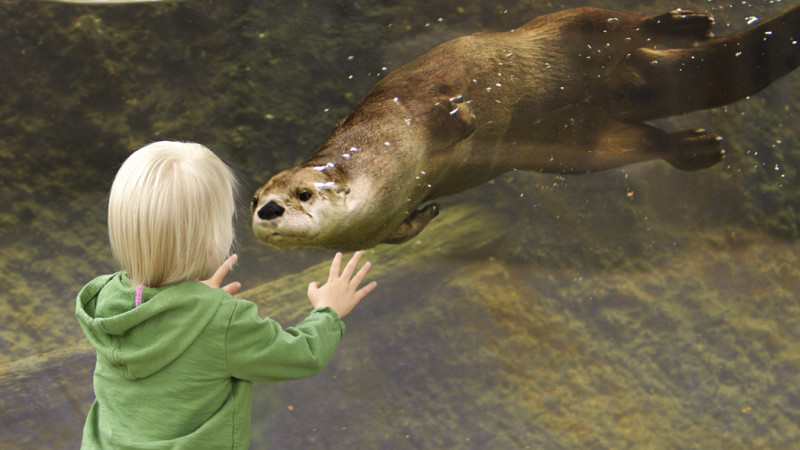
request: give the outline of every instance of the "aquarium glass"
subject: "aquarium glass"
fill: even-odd
[[[800,69],[750,97],[730,105],[654,121],[662,129],[701,127],[724,137],[725,160],[709,169],[686,172],[658,160],[582,175],[511,171],[473,189],[440,199],[441,212],[421,234],[407,243],[365,249],[379,287],[346,318],[347,331],[330,364],[315,378],[255,386],[250,447],[290,449],[511,448],[792,448],[800,439]],[[106,222],[108,189],[118,168],[132,151],[158,139],[194,141],[208,146],[236,170],[242,185],[236,221],[238,264],[231,278],[244,283],[240,296],[258,304],[262,314],[291,327],[311,310],[305,294],[309,281],[324,281],[333,251],[309,248],[272,248],[260,243],[250,231],[249,206],[252,193],[273,175],[310,155],[377,81],[441,42],[474,32],[513,30],[539,15],[589,4],[578,0],[539,1],[297,0],[204,0],[132,2],[0,1],[0,347],[0,448],[77,448],[91,402],[95,355],[74,317],[79,288],[98,275],[118,271],[109,248]],[[680,8],[714,13],[716,35],[736,32],[796,6],[799,1],[595,0],[590,6],[653,15]]]

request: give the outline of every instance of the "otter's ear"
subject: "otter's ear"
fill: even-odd
[[[320,196],[326,198],[330,200],[337,198],[344,198],[351,191],[347,184],[341,183],[336,183],[330,182],[323,184],[318,184],[317,186]]]
[[[344,183],[340,183],[335,186],[334,191],[338,196],[343,197],[350,193],[350,189],[348,185]]]

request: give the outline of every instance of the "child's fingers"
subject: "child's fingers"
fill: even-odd
[[[372,282],[355,292],[354,297],[357,301],[359,301],[364,297],[374,290],[377,286],[377,282],[376,281],[372,281]]]
[[[362,254],[360,251],[356,251],[346,266],[342,274],[342,278],[349,280],[352,276],[358,263],[361,258]]]
[[[358,287],[364,279],[372,266],[372,262],[366,262],[359,271],[352,279],[351,282],[354,287]]]
[[[240,290],[242,286],[240,282],[232,282],[221,288],[230,295],[234,294]]]
[[[221,267],[227,266],[229,270],[231,268],[232,268],[234,264],[238,261],[238,254],[234,253],[226,259],[225,263],[224,261]]]
[[[223,262],[221,266],[217,270],[214,275],[215,277],[219,277],[218,281],[222,281],[228,274],[238,260],[238,254],[233,254]]]
[[[209,279],[207,280],[208,284],[218,287],[222,284],[223,279],[227,276],[229,272],[238,259],[238,254],[233,254],[221,264],[221,265]]]
[[[329,275],[329,282],[339,277],[340,270],[342,257],[342,252],[337,252],[331,264]]]

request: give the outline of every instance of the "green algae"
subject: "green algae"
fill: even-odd
[[[390,252],[385,246],[368,253],[376,268],[380,290],[353,313],[348,332],[331,366],[316,379],[282,384],[276,406],[274,387],[257,390],[256,404],[272,406],[270,418],[254,425],[254,442],[278,447],[389,448],[617,448],[621,447],[682,448],[790,447],[800,437],[792,391],[798,368],[798,247],[753,231],[690,237],[684,248],[645,269],[587,270],[512,263],[444,254]],[[245,293],[252,298],[283,299],[284,295],[267,286]],[[435,238],[451,235],[460,225],[432,229]],[[302,287],[294,288],[294,298],[302,298]],[[387,271],[379,271],[383,264],[393,266]],[[322,275],[324,263],[314,270]]]

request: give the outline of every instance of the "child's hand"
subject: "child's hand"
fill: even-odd
[[[209,279],[201,281],[201,282],[214,289],[220,288],[222,282],[238,259],[238,254],[233,254],[225,261]],[[233,294],[239,291],[242,287],[240,282],[232,282],[221,288],[229,294]]]
[[[342,257],[342,253],[337,253],[332,262],[327,282],[321,288],[319,282],[310,283],[308,289],[308,297],[313,307],[318,308],[327,306],[336,311],[340,318],[344,318],[356,305],[363,298],[378,286],[375,281],[358,290],[359,285],[363,280],[373,264],[368,262],[353,276],[356,267],[361,257],[361,252],[356,252],[341,274],[339,274]]]

